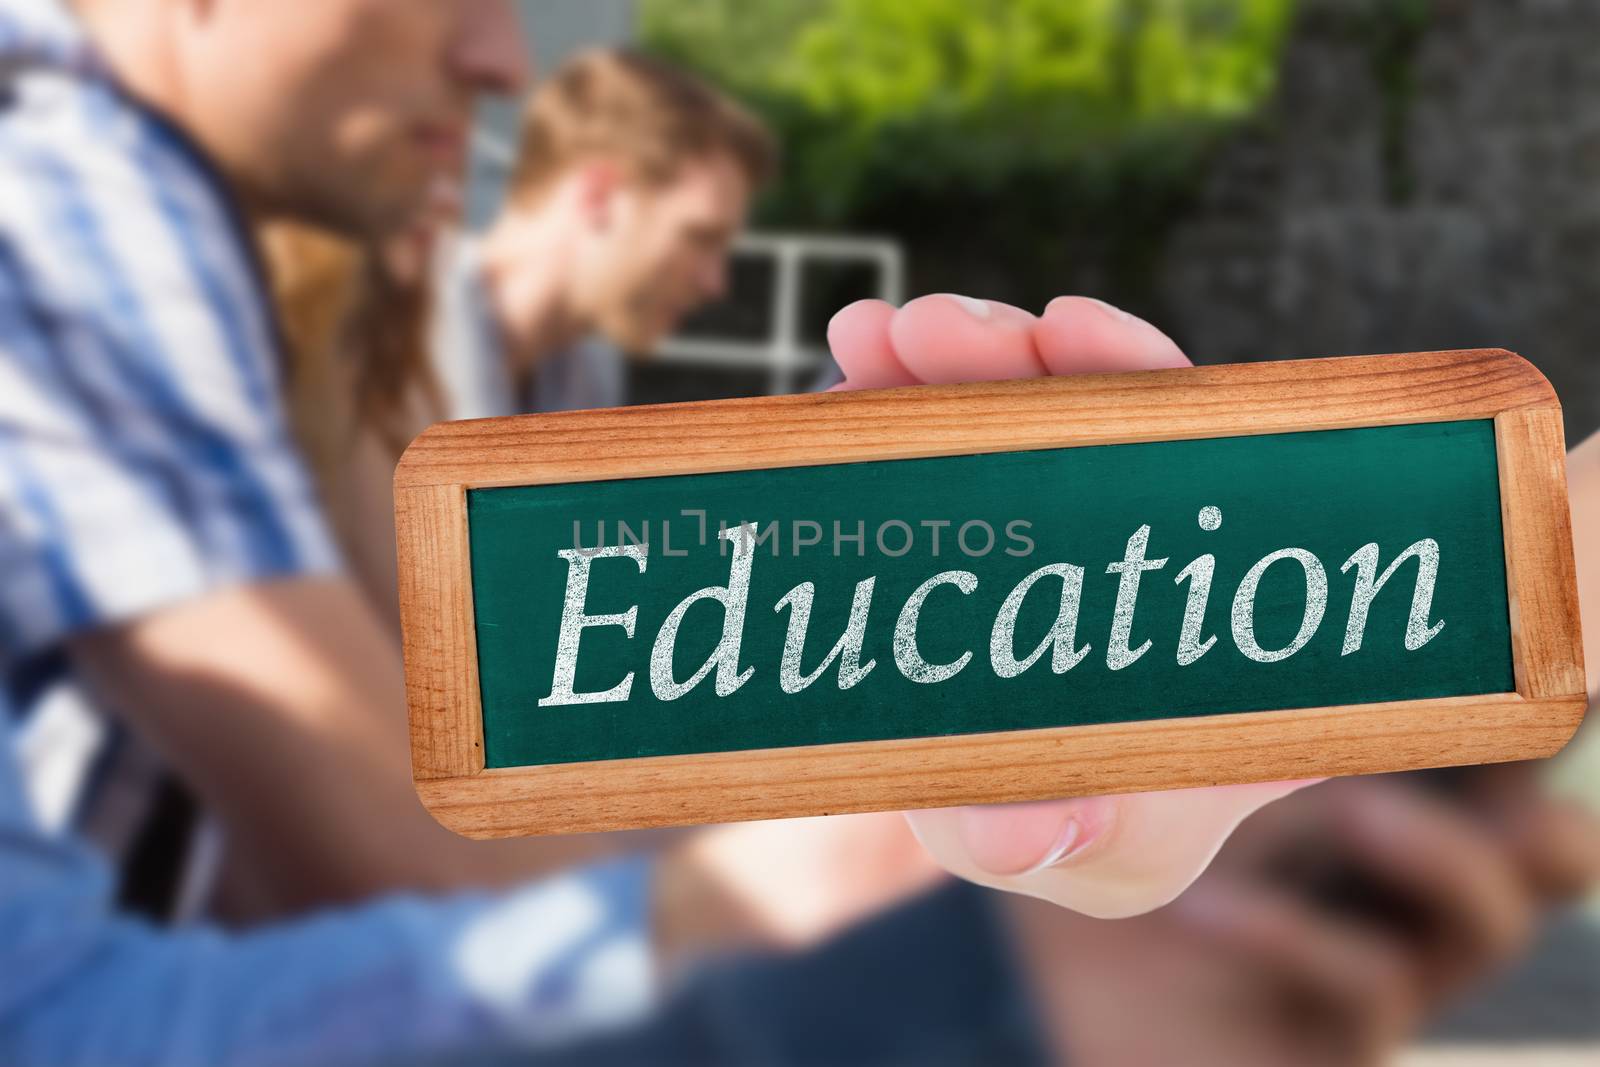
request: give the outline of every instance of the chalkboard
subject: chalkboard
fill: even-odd
[[[1517,356],[1491,351],[1264,364],[1128,375],[710,403],[440,425],[411,447],[396,476],[414,764],[422,797],[447,826],[486,835],[947,804],[1521,758],[1559,748],[1582,714],[1582,686],[1557,404],[1542,378]]]

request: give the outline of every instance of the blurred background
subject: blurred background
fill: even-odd
[[[587,0],[522,0],[541,70],[586,44],[635,44],[702,73],[746,102],[773,126],[784,144],[786,166],[741,244],[730,299],[698,316],[653,359],[629,366],[629,400],[641,402],[793,391],[827,379],[824,331],[830,311],[857,297],[959,291],[1038,309],[1055,293],[1091,293],[1127,308],[1166,329],[1199,363],[1501,345],[1531,358],[1558,388],[1572,444],[1600,427],[1600,21],[1600,5],[1582,0],[1080,0]],[[1600,900],[1557,923],[1526,965],[1443,1020],[1408,1063],[1600,1063]],[[470,217],[490,218],[512,149],[515,109],[486,107],[475,144]],[[1600,746],[1591,733],[1557,768],[1562,785],[1600,803]]]
[[[977,291],[1032,308],[1059,292],[1093,292],[1162,325],[1200,363],[1500,344],[1532,358],[1555,384],[1567,409],[1569,441],[1600,426],[1600,365],[1588,347],[1600,324],[1593,280],[1600,240],[1600,8],[1580,0],[1193,0],[1088,0],[1063,5],[1042,0],[761,0],[595,0],[581,5],[523,0],[543,70],[581,44],[632,42],[702,72],[752,106],[781,134],[787,166],[757,213],[757,231],[880,238],[903,259],[906,292]],[[816,343],[838,293],[876,292],[882,272],[820,256],[802,296],[799,336]],[[740,293],[696,326],[712,337],[751,334],[768,311],[773,263],[747,256]],[[474,218],[491,212],[514,113],[508,105],[485,113],[472,200]],[[748,384],[710,381],[704,388],[732,395]],[[648,374],[637,399],[657,400]]]

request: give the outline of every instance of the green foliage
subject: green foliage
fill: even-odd
[[[1192,173],[1196,155],[1219,125],[1249,113],[1270,89],[1293,0],[669,0],[641,0],[640,31],[646,45],[704,73],[750,102],[773,123],[786,144],[791,165],[772,207],[776,222],[818,225],[859,224],[898,198],[987,198],[1049,177],[1073,187],[1077,195],[1111,194],[1133,166],[1144,180],[1167,178],[1180,184]]]

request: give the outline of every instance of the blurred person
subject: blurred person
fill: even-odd
[[[626,352],[647,352],[693,311],[725,294],[730,245],[745,223],[751,197],[774,171],[777,149],[757,119],[690,73],[659,60],[626,50],[597,49],[565,61],[528,97],[504,204],[482,235],[456,232],[457,205],[443,189],[400,247],[412,284],[406,285],[381,261],[394,256],[303,227],[269,226],[265,243],[295,356],[290,405],[299,442],[308,450],[341,545],[378,611],[399,630],[391,474],[406,443],[429,424],[444,419],[619,406],[626,402]],[[431,292],[424,293],[418,263],[430,262]]]
[[[408,58],[437,80],[442,132],[475,90],[515,82],[519,60],[499,47],[514,25],[505,4],[329,4],[274,16],[275,5],[86,4],[89,35],[55,4],[10,2],[0,8],[4,87],[0,129],[0,498],[6,572],[0,640],[8,682],[0,703],[0,1059],[9,1064],[370,1062],[403,1050],[505,1044],[523,1027],[550,1037],[638,1009],[647,903],[632,859],[496,899],[468,896],[431,904],[404,899],[239,939],[201,929],[161,932],[114,912],[105,862],[69,838],[48,836],[34,820],[11,752],[14,688],[52,644],[211,588],[331,567],[333,558],[271,406],[255,402],[276,370],[245,241],[232,217],[233,200],[200,150],[164,113],[187,101],[190,129],[207,129],[210,151],[255,179],[239,189],[258,203],[277,203],[289,175],[316,171],[326,144],[257,142],[263,107],[288,119],[316,97],[336,126],[353,171],[398,179],[358,205],[375,226],[406,212],[405,184],[432,168],[433,143],[393,129],[403,109],[365,110],[387,63]],[[503,929],[531,913],[568,915],[568,937],[592,931],[592,948],[561,965],[524,948],[521,960],[505,954]],[[306,189],[305,211],[353,209],[332,190]],[[340,66],[350,95],[329,100],[328,65]]]
[[[420,430],[445,417],[445,404],[427,344],[433,307],[428,268],[439,225],[431,218],[398,238],[376,243],[352,241],[309,225],[279,221],[258,227],[275,306],[283,326],[286,360],[286,405],[293,437],[305,456],[324,512],[351,574],[397,642],[399,630],[392,482],[394,467],[407,444]]]
[[[234,463],[236,469],[208,472],[231,491],[201,496],[251,507],[221,519],[221,553],[260,552],[260,558],[229,558],[211,583],[186,570],[182,589],[147,588],[109,611],[39,637],[35,645],[61,640],[72,662],[114,706],[119,693],[139,693],[138,706],[117,709],[139,734],[153,739],[249,853],[272,856],[284,909],[350,899],[397,887],[432,889],[507,883],[538,869],[549,849],[522,842],[471,843],[449,834],[427,817],[410,788],[400,660],[362,590],[328,564],[331,555],[270,393],[272,350],[257,307],[234,307],[231,294],[250,289],[243,272],[225,284],[186,276],[171,279],[162,299],[212,327],[210,352],[229,352],[245,373],[222,367],[194,378],[218,389],[224,425],[208,412],[196,441],[181,441],[201,470],[213,455]],[[133,93],[187,120],[188,132],[207,144],[259,216],[298,216],[365,239],[400,230],[417,218],[437,177],[458,169],[465,96],[439,83],[438,62],[394,60],[425,43],[415,25],[444,17],[420,0],[394,5],[396,27],[361,27],[374,54],[385,33],[398,39],[382,65],[303,45],[321,24],[282,26],[247,0],[195,14],[181,4],[89,5],[113,68],[124,67]],[[1290,787],[1279,785],[1216,790],[1208,803],[1168,795],[1036,805],[1017,811],[964,813],[996,867],[995,883],[1087,887],[1086,906],[1139,911],[1176,893],[1245,812]],[[274,92],[245,79],[237,94],[188,94],[187,83],[220,70],[285,33],[306,56],[302,63],[262,69],[261,78],[301,78],[293,92]],[[133,499],[152,510],[151,527],[198,559],[184,513],[141,484]],[[862,819],[849,832],[888,827],[862,850],[901,855],[900,831],[888,819]],[[990,304],[942,297],[905,312],[913,323]],[[266,493],[234,457],[241,452],[275,471],[268,485],[294,495],[292,506]],[[161,365],[160,337],[140,336],[110,355]],[[1076,845],[1069,877],[1054,862],[1046,879],[1029,872],[1070,836]],[[1155,344],[1167,361],[1183,359],[1157,330],[1129,322],[1138,352]],[[509,36],[443,52],[446,64],[475,61],[480,51],[516,47]],[[288,531],[300,532],[320,557],[308,565],[283,551]],[[1107,870],[1137,874],[1139,891],[1105,892]],[[328,32],[353,33],[342,5],[322,15]],[[1188,829],[1165,840],[1147,831],[1171,816]],[[162,19],[177,21],[173,43],[144,32]],[[102,435],[78,443],[96,457],[117,444]],[[394,127],[389,107],[409,116],[399,138],[372,134]],[[242,657],[217,633],[236,634],[255,654]],[[856,886],[840,884],[841,913],[852,911]],[[1042,364],[1002,363],[1009,373],[1043,373]],[[388,6],[345,0],[364,16]],[[140,572],[156,586],[167,571],[158,565]],[[981,344],[966,357],[980,367],[986,361]],[[920,885],[925,873],[914,867],[906,877]],[[945,859],[968,859],[960,844]],[[429,93],[411,83],[432,77]],[[1114,832],[1112,815],[1130,812]],[[998,335],[1005,353],[1017,340]],[[291,774],[299,789],[278,788]],[[716,874],[746,881],[746,871]],[[148,222],[160,234],[163,215]]]
[[[237,227],[236,191],[260,214],[341,219],[352,233],[378,235],[415,217],[436,175],[456,171],[473,89],[509,87],[520,75],[520,41],[503,4],[476,0],[464,6],[343,0],[309,21],[252,0],[204,7],[155,1],[83,6],[88,34],[52,3],[7,5],[6,207],[8,322],[2,367],[19,388],[4,392],[6,555],[18,565],[3,602],[8,703],[44,670],[76,669],[141,736],[154,740],[242,842],[266,857],[294,906],[357,898],[385,889],[512,881],[537,871],[540,848],[475,846],[433,824],[410,791],[398,651],[344,576],[278,405],[278,351],[247,235]],[[230,67],[258,72],[268,85],[240,78],[194,99],[187,87]],[[211,137],[231,187],[189,134]]]
[[[505,3],[339,2],[291,12],[268,3],[86,3],[81,24],[56,4],[10,0],[0,8],[0,184],[0,559],[0,649],[6,680],[0,708],[0,1062],[363,1063],[405,1052],[557,1039],[641,1009],[658,966],[672,961],[673,924],[652,923],[643,862],[629,858],[495,898],[479,894],[430,903],[406,899],[236,938],[197,928],[168,933],[116,914],[107,865],[75,840],[46,834],[29,809],[12,751],[12,713],[62,644],[130,717],[153,708],[195,719],[239,713],[186,753],[191,763],[272,761],[283,736],[249,732],[250,701],[180,655],[225,641],[230,662],[273,661],[319,636],[314,627],[273,628],[274,608],[306,610],[285,587],[334,570],[337,563],[276,404],[277,350],[234,193],[261,210],[344,217],[356,229],[408,218],[421,189],[464,130],[471,94],[517,81],[516,28]],[[129,630],[207,595],[255,607],[257,625],[221,625],[169,645]],[[311,724],[349,742],[392,735],[394,725],[338,720],[345,708],[325,695],[299,706]],[[361,845],[313,818],[282,824],[286,845],[302,835],[330,853]],[[291,760],[276,765],[296,789],[316,780],[316,768]],[[350,168],[343,186],[322,184],[329,157]],[[201,134],[236,185],[230,187],[191,134]],[[686,891],[667,860],[652,883]],[[231,793],[236,804],[271,808],[274,796]],[[161,737],[161,719],[139,721]]]
[[[232,195],[316,219],[357,203],[375,231],[414,211],[397,193],[421,191],[449,117],[413,138],[394,96],[407,68],[438,79],[453,115],[472,90],[512,83],[516,56],[497,50],[516,36],[507,8],[484,0],[464,4],[342,2],[319,7],[315,17],[246,2],[85,5],[81,27],[64,8],[14,0],[0,7],[0,1059],[5,1062],[365,1062],[440,1047],[548,1042],[639,1010],[686,931],[674,917],[719,916],[684,865],[624,859],[499,897],[467,896],[431,903],[405,899],[237,938],[202,928],[168,933],[116,914],[108,867],[71,837],[52,837],[34,819],[12,757],[12,710],[43,670],[80,665],[101,682],[101,692],[155,737],[170,723],[138,717],[153,708],[188,717],[239,716],[175,747],[195,764],[275,765],[297,788],[316,785],[279,732],[250,733],[250,694],[215,679],[185,655],[233,641],[223,658],[248,668],[254,656],[281,667],[286,651],[339,630],[273,626],[277,609],[308,611],[284,585],[332,572],[337,561],[273,395],[280,368],[250,245]],[[218,132],[219,145],[256,161],[233,189],[170,114],[187,102],[224,126],[213,94],[192,102],[183,87],[256,62],[284,80],[262,87],[245,77],[220,95],[239,92],[234,118],[273,134],[274,120],[316,114],[338,129],[339,151],[362,177],[389,175],[401,186],[354,190],[308,188],[323,177],[315,123],[275,129],[294,135],[274,153]],[[256,611],[255,626],[226,611],[185,642],[128,632],[197,599],[234,597]],[[341,694],[324,692],[297,706],[317,729],[356,747],[399,724],[339,720]],[[389,828],[379,819],[345,839],[317,818],[282,823],[282,859],[303,835],[316,850],[336,855]],[[236,805],[270,810],[278,798],[219,788]]]
[[[767,130],[750,113],[685,70],[636,51],[598,48],[566,60],[530,95],[523,109],[518,146],[502,206],[483,234],[445,244],[433,349],[452,419],[619,405],[626,401],[624,352],[648,353],[696,309],[726,294],[730,245],[745,223],[752,195],[775,173],[776,149]]]
[[[6,93],[0,113],[4,305],[0,423],[5,460],[3,646],[8,684],[44,663],[82,671],[109,705],[166,753],[242,840],[275,859],[283,884],[308,902],[358,898],[393,887],[517,880],[530,868],[527,847],[473,847],[428,821],[409,789],[397,658],[338,564],[276,401],[278,351],[236,199],[264,216],[296,216],[377,236],[413,219],[433,175],[458,165],[471,95],[516,81],[518,37],[503,3],[340,0],[290,12],[264,1],[86,0],[75,17],[51,3],[10,0],[3,6]],[[355,1058],[376,1048],[460,1040],[469,1013],[530,1010],[547,1036],[629,1008],[648,968],[639,949],[644,875],[629,861],[555,892],[612,934],[564,957],[498,961],[492,989],[468,987],[424,969],[423,959],[462,958],[446,949],[482,901],[393,913],[319,937],[300,927],[238,943],[198,932],[166,938],[114,918],[102,866],[30,822],[5,760],[5,844],[6,969],[5,1037],[14,1058],[193,1059]],[[297,1027],[263,1024],[282,995],[342,1005]],[[695,868],[662,863],[657,884],[681,900]],[[530,936],[560,912],[514,907]],[[244,983],[254,986],[253,1015],[226,1015]],[[901,855],[881,847],[849,855],[887,864]],[[585,927],[570,920],[550,929],[576,937]],[[667,914],[716,914],[708,905]]]
[[[458,155],[457,118],[423,118],[401,140],[364,108],[442,58],[458,89],[505,78],[504,25],[440,44],[493,5],[331,3],[288,17],[263,2],[195,5],[149,0],[83,6],[97,51],[51,6],[12,4],[28,16],[7,27],[10,90],[4,134],[20,196],[7,198],[8,368],[28,388],[24,404],[7,408],[8,518],[24,580],[8,586],[7,666],[59,640],[133,721],[162,742],[219,808],[294,869],[352,896],[439,875],[440,855],[455,847],[472,877],[523,874],[525,850],[467,849],[427,830],[436,852],[412,851],[424,824],[383,820],[383,841],[361,820],[395,802],[405,756],[393,743],[399,699],[328,664],[391,665],[349,586],[320,574],[331,553],[269,395],[273,352],[242,236],[228,224],[228,188],[204,162],[207,151],[252,206],[379,232],[410,216],[432,159]],[[1037,859],[1056,860],[1067,849],[1120,859],[1139,833],[1111,833],[1112,817],[1126,810],[1193,807],[1193,798],[1149,798],[1009,812],[958,812],[969,829],[995,816],[1016,832],[979,835],[991,869],[1004,876],[1043,840]],[[980,321],[1000,317],[999,305],[945,299],[906,310],[906,329],[961,311]],[[1273,789],[1212,793],[1250,799],[1215,807],[1203,838],[1215,838]],[[967,356],[969,370],[987,360],[1011,367],[1017,339],[994,333]],[[1168,894],[1210,855],[1193,849],[1156,891]],[[31,469],[38,462],[73,469],[81,497]],[[76,936],[104,918],[99,888],[77,924],[61,928]],[[24,856],[49,854],[25,819],[17,822]],[[1125,323],[1133,348],[1148,355],[1153,329]],[[253,657],[220,646],[216,634],[235,634]],[[383,55],[356,64],[355,40]],[[295,684],[314,694],[280,709]],[[1080,314],[1072,306],[1054,317],[1058,329]],[[193,372],[173,378],[169,361],[182,359]],[[294,768],[297,790],[276,790]],[[72,351],[71,366],[45,357]],[[297,739],[310,722],[317,743]],[[1123,892],[1110,906],[1136,907]]]

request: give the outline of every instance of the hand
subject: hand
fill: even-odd
[[[1293,782],[1037,803],[945,809],[907,813],[911,826],[928,851],[949,871],[980,884],[1036,896],[1091,915],[1108,917],[1138,914],[1171,900],[1201,872],[1234,827],[1255,809],[1307,783]],[[918,298],[899,310],[881,301],[861,301],[838,312],[829,327],[829,345],[847,379],[837,388],[846,389],[1183,367],[1190,363],[1174,343],[1151,324],[1094,299],[1058,297],[1040,317],[1002,303],[946,295]]]
[[[1010,907],[1017,945],[1056,1043],[1073,1061],[1250,1065],[1303,1064],[1351,1065],[1383,1062],[1452,996],[1521,954],[1539,914],[1582,893],[1600,874],[1600,827],[1592,816],[1545,794],[1527,772],[1511,783],[1499,767],[1466,771],[1475,788],[1453,802],[1425,789],[1421,775],[1341,780],[1307,791],[1248,820],[1205,875],[1177,902],[1146,917],[1115,923],[1088,920],[1023,900]]]

